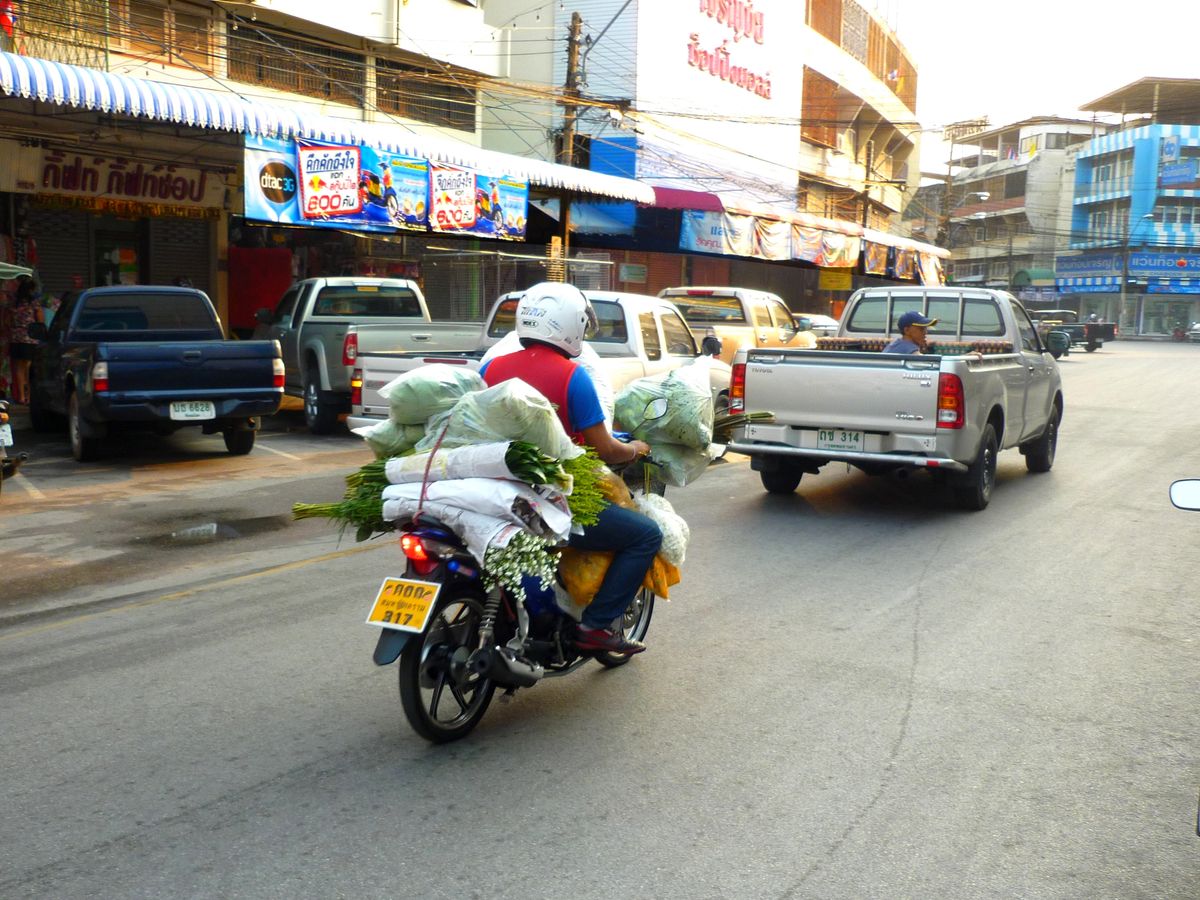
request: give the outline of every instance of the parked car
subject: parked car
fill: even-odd
[[[63,301],[50,326],[35,322],[28,332],[39,341],[32,368],[30,418],[35,431],[53,431],[65,416],[73,456],[80,462],[98,457],[103,439],[113,429],[142,427],[166,434],[184,426],[200,426],[205,434],[220,433],[230,454],[246,454],[252,449],[261,417],[277,412],[282,396],[285,369],[276,340],[226,340],[211,300],[199,289],[170,286],[112,286],[88,289]]]
[[[827,315],[807,313],[797,313],[795,317],[802,327],[807,320],[808,328],[817,337],[837,336],[839,325],[837,320]]]
[[[729,364],[738,350],[745,348],[786,347],[798,349],[811,349],[816,347],[815,335],[798,322],[779,295],[768,292],[736,287],[675,287],[662,290],[658,296],[674,303],[694,333],[701,337],[711,332],[722,344],[721,360]]]
[[[1116,328],[1115,323],[1107,323],[1092,319],[1080,321],[1076,312],[1069,309],[1029,310],[1030,316],[1036,323],[1043,340],[1050,331],[1059,331],[1065,333],[1069,338],[1066,349],[1060,355],[1069,355],[1070,346],[1083,346],[1088,353],[1093,352],[1103,346],[1105,341],[1115,340]]]
[[[981,511],[990,502],[999,451],[1017,446],[1031,472],[1048,472],[1053,464],[1064,403],[1059,369],[1020,302],[1004,291],[936,287],[866,288],[851,295],[835,339],[843,350],[742,350],[734,360],[730,412],[770,411],[774,420],[738,428],[728,450],[748,455],[767,492],[787,494],[795,490],[805,473],[814,473],[829,462],[844,461],[870,474],[924,468],[946,479],[958,507]],[[939,321],[928,330],[933,354],[878,353],[895,334],[895,324],[902,313],[915,310]]]
[[[273,310],[258,310],[258,320],[266,325],[265,335],[280,342],[286,371],[285,390],[289,396],[303,397],[306,426],[315,434],[329,433],[336,427],[340,415],[350,411],[351,373],[359,352],[375,349],[406,350],[457,349],[478,344],[483,327],[481,322],[433,322],[420,289],[414,281],[399,278],[333,277],[305,279],[291,286]]]

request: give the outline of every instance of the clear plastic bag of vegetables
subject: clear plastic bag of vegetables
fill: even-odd
[[[403,455],[407,453],[425,436],[425,425],[404,425],[396,423],[389,418],[373,424],[354,429],[353,433],[362,437],[379,460]]]
[[[451,408],[466,393],[483,390],[486,386],[480,375],[462,366],[454,366],[442,363],[430,363],[402,374],[380,389],[379,393],[389,404],[389,418],[394,422],[405,425],[424,425],[430,418]]]
[[[659,443],[677,444],[697,450],[705,450],[712,441],[714,413],[708,369],[703,366],[685,366],[671,371],[666,377],[650,376],[634,380],[618,393],[615,403],[615,416],[618,423],[635,437],[654,446]],[[666,399],[666,411],[654,418],[646,413],[655,399]]]
[[[513,378],[492,387],[463,395],[449,411],[433,418],[428,424],[426,436],[415,446],[418,451],[428,450],[437,445],[448,448],[488,442],[518,440],[532,443],[544,454],[556,460],[573,459],[584,452],[566,433],[554,408],[546,398],[526,382]]]
[[[699,450],[678,444],[658,443],[653,445],[651,458],[655,464],[656,476],[668,485],[679,487],[683,487],[698,479],[706,470],[712,458],[709,449]]]

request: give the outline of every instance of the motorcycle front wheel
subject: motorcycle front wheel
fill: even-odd
[[[646,588],[642,588],[636,595],[624,614],[618,626],[622,634],[630,640],[644,641],[652,617],[655,598],[654,593]],[[606,653],[596,653],[596,660],[608,668],[615,668],[627,664],[632,656],[628,654]]]
[[[399,692],[404,713],[412,728],[422,737],[434,743],[443,743],[459,739],[470,733],[482,718],[492,699],[496,686],[493,681],[471,672],[467,664],[471,653],[478,647],[480,622],[485,600],[483,593],[456,586],[452,591],[445,587],[426,631],[409,641],[401,654],[399,662]]]

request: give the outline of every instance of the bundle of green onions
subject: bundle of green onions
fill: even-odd
[[[774,413],[764,411],[733,414],[722,415],[715,418],[713,428],[713,440],[717,443],[728,443],[732,435],[732,429],[757,422],[763,423],[773,421]]]
[[[566,498],[574,523],[584,527],[596,524],[599,514],[609,503],[602,493],[600,486],[601,474],[605,467],[603,463],[592,448],[588,447],[583,454],[572,459],[564,460],[561,465],[572,481],[571,493]]]

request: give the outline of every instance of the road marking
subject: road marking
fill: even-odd
[[[18,472],[15,479],[15,483],[23,489],[27,493],[35,499],[41,500],[45,498],[45,494],[30,482],[27,477]]]
[[[297,456],[268,446],[260,441],[256,441],[257,446],[262,449],[295,461],[302,461],[304,457]]]
[[[258,571],[206,583],[199,586],[136,601],[95,612],[75,616],[43,625],[19,630],[12,633],[0,633],[0,641],[58,629],[113,613],[119,613],[183,599],[205,591],[214,590],[314,564],[343,558],[387,547],[394,547],[391,541],[337,551],[307,559],[282,564]]]

